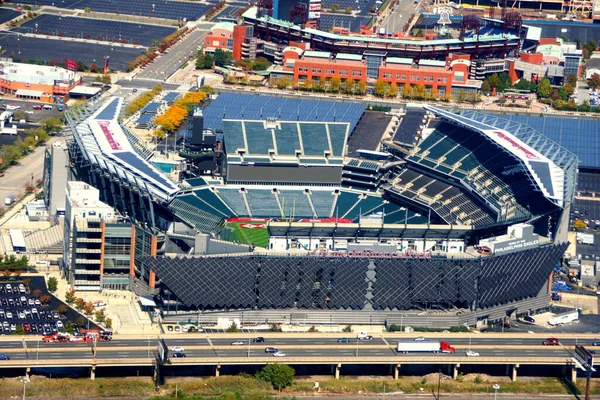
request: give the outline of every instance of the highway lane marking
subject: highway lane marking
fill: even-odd
[[[210,337],[205,338],[207,339],[209,346],[213,347],[213,344],[210,338]]]

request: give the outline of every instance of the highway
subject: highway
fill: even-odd
[[[542,346],[543,337],[510,337],[477,335],[470,338],[466,335],[442,338],[456,348],[456,354],[415,353],[398,354],[395,349],[398,337],[377,337],[370,341],[358,341],[351,335],[303,336],[299,335],[269,334],[264,343],[252,343],[250,335],[235,334],[225,335],[184,334],[163,336],[167,347],[182,346],[187,357],[182,359],[173,359],[173,363],[196,362],[227,363],[229,359],[244,359],[258,362],[265,360],[283,362],[293,359],[295,363],[301,363],[302,359],[334,359],[344,362],[347,358],[350,363],[381,359],[381,363],[418,363],[425,359],[451,363],[478,363],[491,359],[505,360],[509,359],[527,363],[527,359],[553,359],[567,361],[570,357],[576,343],[593,348],[592,343],[596,338],[592,335],[584,335],[580,338],[566,337],[560,339],[561,346]],[[9,366],[13,361],[78,360],[90,364],[94,359],[92,343],[73,342],[67,343],[48,343],[28,337],[25,341],[3,336],[0,341],[0,354],[6,354],[11,357],[11,361],[0,361],[0,367]],[[119,337],[109,342],[98,342],[95,360],[140,359],[153,359],[158,337]],[[286,354],[287,358],[276,358],[264,352],[265,347],[275,347]],[[480,357],[467,357],[464,352],[469,349],[479,352]],[[350,337],[350,343],[337,343],[339,337]],[[412,340],[415,336],[405,336],[401,340]],[[244,345],[230,345],[235,341],[242,341]]]

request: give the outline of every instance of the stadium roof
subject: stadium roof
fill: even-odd
[[[266,162],[290,159],[296,160],[300,157],[311,157],[302,163],[309,163],[314,158],[320,165],[333,158],[344,160],[346,142],[349,135],[349,123],[317,122],[277,121],[237,120],[223,120],[225,144],[229,162],[235,161],[240,162],[239,151],[243,152],[245,161],[254,156],[266,156],[262,161]],[[324,159],[320,161],[316,159]]]
[[[538,187],[547,198],[562,206],[565,199],[564,195],[565,173],[560,167],[547,157],[525,142],[508,131],[487,123],[481,122],[475,119],[453,113],[429,106],[424,106],[427,110],[432,112],[443,119],[449,122],[481,133],[490,140],[520,160]]]
[[[563,204],[559,205],[564,206],[571,201],[576,187],[576,172],[578,164],[577,156],[566,149],[545,135],[546,129],[543,134],[527,125],[501,118],[494,115],[486,114],[473,111],[463,111],[462,115],[467,118],[486,124],[501,128],[505,132],[510,132],[511,136],[551,161],[552,165],[559,168],[563,171],[562,185],[557,185],[556,190],[562,191]],[[551,177],[553,183],[561,174],[557,174]],[[557,170],[553,166],[552,171]]]
[[[86,119],[77,125],[74,136],[90,159],[92,163],[116,173],[123,178],[138,185],[142,184],[147,186],[152,193],[166,200],[178,191],[178,187],[161,173],[158,169],[139,155],[132,145],[128,136],[117,120],[123,103],[123,98],[113,97],[104,103]]]

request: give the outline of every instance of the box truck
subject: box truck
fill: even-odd
[[[577,310],[573,310],[575,311],[572,311],[556,315],[549,318],[548,323],[549,325],[554,326],[566,324],[578,320],[579,315]]]

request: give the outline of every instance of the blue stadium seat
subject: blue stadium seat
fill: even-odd
[[[274,193],[269,189],[248,188],[246,191],[246,197],[253,217],[281,217],[282,213]]]

